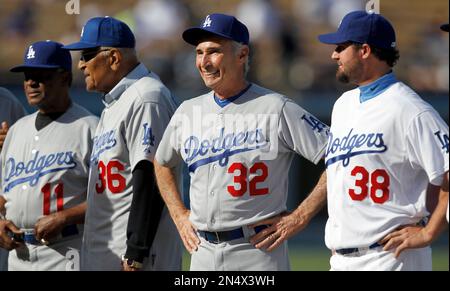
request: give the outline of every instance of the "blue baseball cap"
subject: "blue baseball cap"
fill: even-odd
[[[48,40],[46,41],[39,41],[32,44],[25,50],[24,59],[24,63],[9,70],[12,72],[22,72],[26,70],[35,68],[40,69],[54,69],[61,68],[67,71],[71,71],[72,67],[72,61],[70,53],[62,48],[64,44]]]
[[[123,48],[135,48],[135,38],[130,28],[123,22],[112,17],[106,16],[104,17],[95,17],[88,20],[84,26],[81,33],[80,41],[75,43],[64,46],[63,48],[69,50],[81,50],[93,48],[97,48],[101,46]]]
[[[205,20],[197,27],[193,27],[188,29],[183,32],[182,36],[184,40],[188,43],[192,45],[198,45],[199,41],[206,36],[215,35],[241,43],[248,45],[249,43],[249,32],[247,28],[243,23],[238,20],[233,16],[222,14],[215,13],[206,16]]]
[[[360,43],[366,43],[378,48],[391,49],[396,48],[396,40],[394,28],[388,20],[379,14],[373,13],[369,13],[365,11],[354,11],[347,14],[343,19],[336,33],[323,34],[318,36],[319,41],[328,44],[341,44],[350,41]]]

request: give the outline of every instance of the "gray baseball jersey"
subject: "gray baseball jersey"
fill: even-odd
[[[169,124],[156,155],[157,162],[170,168],[183,161],[188,165],[191,181],[190,196],[191,214],[190,219],[199,230],[214,231],[226,231],[249,225],[278,214],[286,210],[286,204],[288,189],[288,173],[294,155],[298,154],[315,163],[321,159],[326,146],[328,127],[291,100],[270,90],[252,84],[237,96],[223,100],[217,99],[212,92],[184,102],[179,108]],[[246,259],[241,256],[241,261],[234,261],[234,270],[247,268],[238,266]],[[203,260],[216,261],[213,256]],[[225,262],[224,265],[233,266],[232,262]],[[261,269],[270,268],[263,266],[254,266]],[[259,254],[247,252],[251,256]],[[259,253],[264,253],[251,247]],[[287,256],[287,251],[282,253]]]
[[[9,127],[20,118],[26,115],[26,112],[24,108],[11,92],[4,88],[0,87],[0,126],[3,121],[8,122]],[[4,250],[5,249],[0,248],[0,271],[7,271],[7,265],[8,251]]]
[[[140,64],[114,87],[104,98],[106,107],[102,113],[99,125],[94,138],[94,146],[91,159],[91,169],[88,194],[88,205],[82,251],[82,270],[121,270],[121,255],[126,253],[127,225],[132,199],[132,171],[139,161],[145,160],[152,161],[157,148],[167,125],[176,108],[176,104],[170,92],[162,83],[157,75],[148,71],[144,65]],[[179,270],[181,266],[181,244],[176,229],[165,207],[163,212],[149,256],[144,262],[144,270]]]
[[[92,138],[96,128],[98,119],[79,105],[73,104],[63,115],[40,130],[36,130],[35,126],[36,112],[19,120],[10,128],[5,142],[5,146],[1,154],[1,187],[2,193],[6,200],[6,218],[12,221],[15,225],[23,230],[29,231],[33,229],[37,220],[42,216],[73,207],[85,201],[89,169],[89,161],[92,145]],[[47,266],[53,270],[66,270],[67,266],[74,265],[73,269],[78,269],[79,263],[69,259],[79,259],[79,255],[71,255],[79,249],[82,229],[74,226],[76,230],[65,235],[63,230],[60,239],[67,242],[56,241],[49,246],[26,244],[27,251],[19,250],[10,252],[9,261],[9,269],[45,270]],[[53,248],[52,256],[45,256],[45,248]],[[27,256],[21,256],[24,252]],[[59,247],[58,251],[54,250]]]

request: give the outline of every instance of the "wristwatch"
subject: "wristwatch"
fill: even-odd
[[[136,261],[132,259],[126,258],[125,255],[122,255],[122,262],[124,262],[131,268],[137,269],[141,269],[143,266],[144,265],[140,262]]]

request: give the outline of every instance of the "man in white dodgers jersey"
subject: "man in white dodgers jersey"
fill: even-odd
[[[64,47],[70,50],[81,50],[81,58],[77,66],[85,76],[86,87],[88,91],[104,92],[103,101],[105,105],[94,139],[94,146],[91,159],[91,172],[89,181],[88,204],[82,250],[81,270],[120,270],[133,271],[141,269],[146,270],[181,270],[181,262],[182,246],[175,227],[159,194],[156,184],[152,162],[163,133],[176,108],[176,104],[170,92],[155,73],[149,71],[137,58],[135,48],[135,38],[129,27],[124,23],[111,17],[95,17],[88,20],[83,29],[80,41]]]
[[[392,249],[408,237],[416,234],[424,226],[419,226],[430,213],[426,207],[427,195],[441,195],[431,218],[445,222],[445,210],[448,199],[448,189],[443,188],[439,194],[442,185],[447,184],[449,142],[448,127],[436,111],[404,83],[397,81],[392,70],[399,56],[395,41],[395,32],[391,24],[382,15],[355,10],[344,17],[336,33],[320,35],[319,40],[324,43],[338,45],[330,57],[338,63],[337,79],[346,83],[356,84],[360,87],[343,94],[334,105],[329,139],[325,159],[327,170],[328,206],[329,218],[326,225],[325,240],[327,247],[331,249],[333,254],[330,260],[331,270],[431,270],[431,251],[429,247],[404,250],[397,258]],[[408,231],[395,232],[406,225]]]
[[[62,44],[51,41],[41,41],[31,44],[25,51],[24,64],[11,69],[12,72],[23,72],[25,77],[24,90],[30,105],[38,108],[38,111],[19,120],[9,129],[1,155],[1,196],[6,212],[6,220],[0,221],[0,247],[10,250],[8,264],[8,270],[79,270],[79,263],[82,234],[82,225],[86,208],[86,195],[92,139],[98,119],[86,110],[70,101],[69,90],[72,80],[70,53],[62,49]]]
[[[26,115],[26,111],[22,105],[10,91],[0,86],[0,152],[1,152],[6,135],[9,128],[12,124],[22,117]],[[0,248],[0,271],[7,271],[7,266],[8,252],[4,249]],[[5,213],[0,213],[0,219],[3,219]],[[5,208],[0,204],[0,210]]]
[[[165,132],[155,158],[155,169],[160,190],[187,250],[192,254],[190,270],[290,270],[286,239],[294,233],[284,233],[282,228],[299,220],[305,223],[297,226],[296,230],[305,226],[311,214],[301,207],[291,214],[286,212],[288,177],[287,173],[294,155],[298,153],[315,164],[321,159],[326,145],[328,127],[285,96],[246,81],[249,52],[249,34],[246,26],[234,17],[222,14],[209,14],[200,26],[188,29],[183,34],[183,40],[196,47],[196,65],[204,82],[213,91],[184,102],[177,110]],[[185,208],[175,184],[172,171],[181,161],[187,164],[191,180],[190,197],[191,211]],[[262,236],[254,238],[255,247],[249,240],[255,233]],[[326,197],[324,184],[320,193]]]

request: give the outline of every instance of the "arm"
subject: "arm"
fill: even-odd
[[[255,223],[252,227],[260,225],[270,225],[270,226],[252,237],[249,241],[257,248],[266,248],[268,252],[273,250],[282,244],[286,240],[305,228],[313,217],[326,205],[327,192],[326,171],[321,176],[316,186],[310,194],[293,212],[289,213],[285,212],[275,217]]]
[[[444,176],[444,180],[439,190],[439,196],[437,205],[430,218],[429,222],[425,227],[417,226],[412,226],[410,225],[396,230],[389,234],[381,240],[381,244],[385,244],[384,249],[385,250],[395,249],[395,257],[398,257],[402,251],[412,248],[421,248],[430,245],[445,229],[447,227],[446,214],[448,204],[449,186],[449,176],[448,172]],[[427,196],[432,195],[433,187],[428,187]]]
[[[158,190],[154,173],[154,168],[152,162],[143,160],[138,163],[133,171],[132,179],[133,187],[133,194],[127,229],[127,249],[125,255],[126,258],[142,263],[148,255],[157,231],[164,205]],[[127,270],[129,266],[124,263],[124,269]]]
[[[177,228],[181,238],[187,250],[191,253],[197,250],[200,241],[196,233],[196,228],[189,220],[190,211],[184,205],[179,192],[177,189],[175,176],[170,168],[160,165],[155,159],[154,163],[156,176],[161,195],[163,198],[168,208],[170,214]]]
[[[6,211],[5,206],[6,202],[5,198],[1,195],[0,196],[0,219],[4,219],[5,214],[6,216]]]
[[[82,203],[73,207],[41,217],[35,224],[35,235],[38,240],[45,239],[43,240],[48,240],[54,237],[60,233],[65,226],[73,224],[79,224],[84,222],[84,219],[87,205],[86,201]]]
[[[9,128],[8,123],[6,121],[2,121],[4,122],[1,122],[0,131],[0,152],[1,152],[6,136],[7,133]]]
[[[8,234],[8,232],[12,232],[18,234],[22,233],[21,232],[14,223],[8,220],[4,219],[5,212],[5,208],[4,206],[6,202],[5,198],[1,195],[0,196],[0,248],[3,248],[7,250],[11,250],[16,248],[22,245],[22,244],[15,241],[11,239],[11,238]]]

